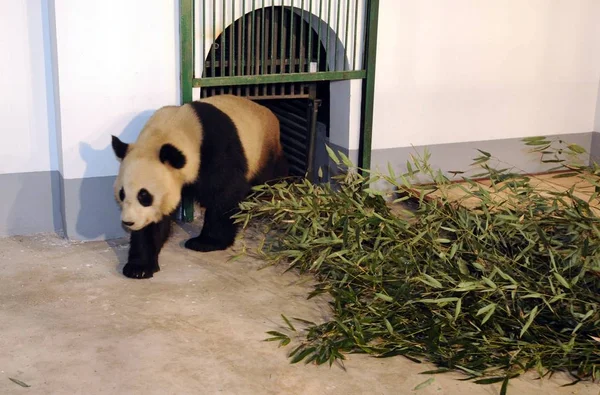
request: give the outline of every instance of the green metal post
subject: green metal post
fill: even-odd
[[[371,150],[372,136],[373,114],[375,75],[376,65],[376,54],[377,40],[379,0],[368,0],[368,9],[366,17],[368,22],[368,27],[365,52],[366,76],[363,82],[362,115],[362,123],[360,143],[359,166],[365,169],[370,169],[371,163]]]
[[[181,69],[180,82],[181,100],[182,104],[191,102],[193,98],[194,62],[194,0],[180,0],[180,33]],[[182,219],[185,223],[193,221],[193,212],[194,208],[193,203],[193,199],[189,196],[182,196]]]

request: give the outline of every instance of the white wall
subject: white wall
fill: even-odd
[[[505,0],[501,2],[483,2],[476,0],[381,0],[374,120],[373,149],[550,134],[589,132],[600,122],[596,112],[600,75],[600,2],[596,0]],[[152,111],[163,105],[179,103],[178,0],[107,0],[103,1],[55,0],[58,91],[61,128],[61,154],[66,179],[115,175],[118,166],[110,149],[110,133],[133,140]],[[0,1],[0,45],[4,61],[0,62],[0,111],[6,143],[0,145],[0,174],[59,169],[53,125],[52,79],[49,73],[49,39],[45,26],[44,1]],[[350,104],[334,101],[332,122],[343,126],[347,134],[333,134],[332,143],[358,149],[358,112],[352,112],[342,123],[335,108],[353,108],[360,97],[360,85],[334,87],[333,91],[351,92]]]
[[[373,149],[519,137],[523,136],[589,132],[593,130],[600,75],[600,0],[514,0],[492,1],[468,0],[381,0],[374,119]]]
[[[133,141],[152,112],[164,105],[179,103],[179,69],[178,0],[105,0],[101,1],[55,0],[57,51],[64,177],[68,179],[115,175],[118,170],[118,164],[110,147],[110,134],[121,136],[128,141]]]
[[[51,78],[46,72],[48,38],[43,31],[45,16],[40,1],[29,0],[25,1],[0,1],[0,118],[2,122],[2,131],[3,142],[0,146],[0,174],[57,170],[58,164],[54,131],[49,126],[49,106],[52,112],[51,96],[47,95]]]

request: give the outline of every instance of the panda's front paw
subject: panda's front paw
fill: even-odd
[[[141,265],[133,263],[127,263],[123,269],[123,273],[126,277],[136,279],[145,279],[153,277],[154,272],[159,272],[160,268],[146,265]]]
[[[209,237],[203,236],[198,236],[198,237],[190,239],[185,242],[185,248],[196,251],[201,252],[207,252],[223,250],[227,249],[228,245],[221,243],[216,240]]]

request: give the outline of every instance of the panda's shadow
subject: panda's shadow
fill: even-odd
[[[129,247],[129,240],[125,238],[115,239],[107,240],[106,242],[108,246],[113,252],[116,258],[117,262],[115,269],[118,274],[122,275],[123,268],[127,262],[128,253]]]
[[[79,155],[86,164],[83,176],[78,186],[77,212],[74,226],[74,230],[79,238],[91,240],[120,238],[127,235],[121,224],[119,208],[113,192],[114,175],[106,175],[118,171],[118,163],[112,148],[110,134],[118,135],[123,141],[130,142],[135,141],[141,130],[154,111],[148,110],[137,115],[127,123],[120,133],[117,127],[108,127],[104,139],[106,145],[101,149],[96,149],[86,142],[79,142]],[[107,164],[114,168],[107,171]]]
[[[116,269],[118,273],[122,273],[122,269],[127,261],[129,242],[129,233],[122,225],[120,217],[120,210],[113,191],[114,175],[105,176],[101,174],[106,172],[106,164],[113,163],[116,172],[118,168],[118,163],[112,148],[110,136],[112,134],[127,142],[133,142],[147,121],[155,110],[147,110],[133,117],[124,128],[120,127],[108,127],[105,135],[106,145],[103,149],[96,149],[88,143],[79,142],[79,153],[86,166],[83,177],[77,186],[76,184],[78,197],[74,200],[77,205],[72,215],[68,213],[66,220],[71,233],[76,233],[79,238],[90,240],[105,240],[109,248],[111,248],[118,262]]]
[[[185,249],[185,245],[186,241],[199,235],[202,229],[203,223],[203,212],[197,206],[194,209],[195,216],[192,222],[185,222],[180,219],[176,218],[173,219],[173,226],[172,239],[170,240],[178,239],[177,244],[179,248]]]

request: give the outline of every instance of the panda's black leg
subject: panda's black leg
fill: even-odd
[[[123,273],[126,277],[140,279],[153,277],[154,273],[160,270],[158,259],[159,254],[170,234],[171,228],[170,218],[166,217],[158,223],[153,223],[140,230],[131,232],[129,255],[127,264],[123,267]]]
[[[213,208],[207,208],[201,233],[198,237],[190,239],[185,243],[185,247],[194,251],[207,252],[227,249],[234,244],[235,239],[237,232],[237,227],[231,216],[235,214],[237,208],[219,211]]]

